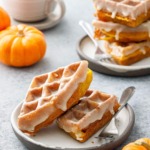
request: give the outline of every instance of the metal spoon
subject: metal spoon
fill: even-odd
[[[100,48],[98,42],[94,39],[93,32],[93,31],[90,24],[87,22],[83,21],[79,21],[79,25],[81,26],[91,39],[93,42],[96,48],[95,53],[95,59],[97,60],[101,60],[105,61],[103,60],[111,61],[112,64],[111,58],[110,60],[111,56],[110,55],[103,52]]]
[[[130,98],[131,98],[135,91],[135,87],[133,86],[130,87],[126,88],[123,92],[119,102],[121,106],[119,107],[118,111],[113,117],[106,125],[102,130],[100,134],[97,136],[100,138],[114,138],[114,136],[116,136],[116,134],[107,132],[106,130],[105,132],[106,127],[109,125],[113,118],[115,123],[115,119],[116,117],[120,112],[127,104]],[[118,133],[117,135],[118,136]]]

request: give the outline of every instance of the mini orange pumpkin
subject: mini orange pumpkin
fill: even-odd
[[[34,27],[26,25],[20,24],[16,26],[11,26],[4,30],[0,32],[0,61],[5,64],[8,65],[12,66],[19,67],[29,66],[36,63],[37,62],[42,59],[46,51],[46,41],[43,33]]]
[[[139,139],[134,142],[130,143],[124,147],[123,148],[122,150],[150,150],[150,139],[148,138],[143,138]]]
[[[11,23],[10,18],[7,12],[1,7],[0,8],[0,30],[4,30],[5,29],[9,26],[10,26]]]

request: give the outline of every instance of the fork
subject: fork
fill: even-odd
[[[118,130],[112,133],[108,132],[110,131],[104,130],[107,128],[111,121],[113,121],[114,127],[116,127],[117,130],[116,123],[116,117],[120,112],[126,105],[130,98],[131,98],[135,91],[135,87],[133,86],[130,87],[126,88],[123,92],[122,94],[119,102],[121,106],[119,107],[118,111],[113,117],[106,125],[101,131],[101,132],[98,136],[99,139],[110,139],[108,140],[113,141],[117,136],[118,138],[119,133]]]
[[[108,54],[102,51],[100,47],[99,46],[98,42],[94,39],[93,32],[93,31],[90,24],[89,23],[82,20],[80,21],[79,22],[80,27],[81,26],[91,39],[93,42],[96,48],[94,57],[95,57],[96,60],[104,62],[104,61],[107,62],[105,61],[109,62],[108,61],[112,63],[114,63],[114,61],[113,61],[111,56]]]

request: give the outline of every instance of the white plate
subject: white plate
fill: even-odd
[[[128,137],[132,128],[133,127],[135,118],[133,110],[130,105],[128,105],[121,111],[117,117],[118,121],[117,126],[118,124],[119,133],[119,137],[118,137],[113,141],[106,144],[105,142],[109,142],[104,140],[98,140],[100,139],[96,138],[100,131],[91,137],[88,141],[84,143],[80,143],[75,140],[67,134],[62,130],[57,127],[56,123],[52,123],[54,124],[42,130],[35,136],[32,137],[25,134],[18,129],[17,122],[17,118],[19,114],[22,103],[16,107],[12,113],[11,117],[11,121],[12,127],[15,133],[19,140],[23,142],[23,144],[27,146],[29,149],[34,150],[47,150],[51,149],[78,150],[90,150],[88,149],[111,150],[117,147],[118,146]]]
[[[58,14],[61,12],[57,11],[53,14],[49,14],[47,18],[43,20],[35,22],[24,22],[16,20],[12,18],[11,19],[12,24],[14,25],[21,24],[25,24],[36,27],[37,28],[40,30],[44,30],[54,27],[56,25],[62,20],[63,16],[61,18],[57,16],[61,16]]]
[[[150,58],[143,59],[143,60],[138,62],[134,64],[129,66],[125,66],[116,64],[113,64],[108,62],[102,63],[94,59],[95,46],[94,45],[92,41],[88,36],[83,36],[79,41],[77,47],[77,51],[79,55],[82,59],[85,59],[89,61],[89,65],[91,68],[92,69],[99,72],[111,75],[122,76],[135,76],[146,75],[150,75]],[[103,46],[103,45],[101,45],[101,47],[104,51]]]

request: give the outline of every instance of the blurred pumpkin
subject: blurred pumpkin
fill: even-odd
[[[34,27],[22,24],[20,24],[15,26],[11,26],[4,30],[0,32],[0,61],[5,64],[8,65],[12,66],[19,67],[29,66],[34,64],[43,58],[45,54],[46,50],[46,41],[43,33]]]
[[[122,150],[150,150],[150,139],[148,138],[143,138],[139,139],[134,142],[127,144],[129,145],[124,146]]]
[[[1,7],[0,8],[0,30],[4,30],[5,29],[9,26],[10,26],[11,23],[10,18],[7,12]]]
[[[137,143],[141,144],[139,143],[145,143],[149,145],[150,145],[150,138],[142,138],[135,141],[135,143],[139,144]]]

